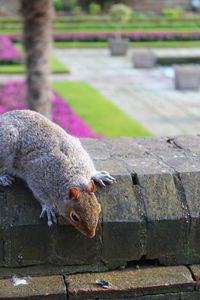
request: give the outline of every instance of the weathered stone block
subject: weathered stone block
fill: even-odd
[[[126,263],[126,261],[135,260],[139,259],[143,254],[142,244],[144,243],[143,239],[145,239],[142,233],[143,227],[142,220],[140,216],[136,197],[133,192],[131,175],[127,175],[122,178],[116,176],[117,181],[120,180],[120,186],[116,189],[114,185],[107,188],[106,192],[104,192],[102,207],[103,221],[103,237],[102,244],[103,242],[102,258],[105,263],[111,266],[117,264],[122,265]]]
[[[159,295],[149,295],[136,297],[126,298],[117,298],[117,300],[180,300],[179,294],[163,294]],[[105,299],[107,298],[101,299],[103,298],[97,300],[106,300],[109,298]],[[86,300],[90,300],[88,299],[83,299]],[[112,299],[114,299],[113,297]]]
[[[104,143],[105,147],[109,153],[111,158],[117,161],[123,161],[128,158],[137,157],[143,157],[146,153],[145,149],[138,142],[137,144],[137,139],[130,137],[119,137],[121,138],[115,137],[111,137],[113,138],[106,139],[102,139]],[[89,149],[88,149],[91,154],[92,156],[92,154]]]
[[[191,292],[181,293],[179,296],[181,297],[178,299],[183,300],[196,300],[200,299],[200,292],[196,291]]]
[[[200,172],[187,172],[183,173],[180,173],[180,177],[185,193],[187,204],[190,214],[190,228],[188,240],[188,259],[189,263],[199,263],[200,261],[200,241],[199,237],[200,227],[200,217],[199,219],[200,213],[200,188],[199,184],[200,180]]]
[[[179,260],[179,264],[187,249],[185,246],[187,243],[187,235],[185,235],[190,225],[184,222],[184,213],[181,202],[177,196],[177,193],[173,177],[169,174],[158,174],[156,175],[138,175],[138,179],[141,187],[141,192],[145,204],[147,219],[147,249],[146,258],[151,259],[157,259],[164,264],[176,264]]]
[[[47,276],[45,277],[37,277],[27,278],[28,285],[22,285],[14,286],[12,280],[10,279],[5,280],[1,280],[0,285],[0,299],[10,299],[14,300],[21,299],[35,299],[41,300],[39,299],[52,300],[64,300],[67,298],[66,287],[62,276]]]
[[[133,63],[135,68],[145,68],[147,69],[154,68],[156,64],[156,57],[153,51],[151,50],[141,49],[137,49],[139,50],[134,50],[133,55]]]
[[[106,160],[106,161],[110,159],[110,154],[109,149],[107,146],[106,139],[103,138],[98,140],[97,139],[87,138],[83,138],[85,139],[81,139],[81,143],[82,143],[85,150],[89,152],[91,157],[96,160]],[[98,142],[98,147],[96,147],[96,146]]]
[[[186,151],[191,151],[192,156],[193,155],[196,154],[200,154],[200,147],[199,149],[200,141],[200,136],[196,135],[198,136],[180,136],[174,137],[172,141],[173,141],[176,147],[178,148],[178,147]]]
[[[4,256],[5,252],[4,245],[3,233],[0,229],[0,266],[3,266],[4,264]]]
[[[152,300],[154,299],[153,295],[165,295],[180,293],[180,289],[183,292],[194,291],[196,284],[192,278],[189,270],[185,267],[179,266],[181,267],[152,267],[142,268],[138,270],[134,269],[129,269],[125,270],[94,274],[90,273],[66,276],[66,281],[68,288],[68,293],[69,299],[107,299],[118,299],[122,298],[137,299],[145,296],[150,295]],[[95,285],[96,279],[102,279],[110,282],[114,286],[110,289],[104,289]],[[164,298],[162,300],[170,299],[174,299],[172,298]],[[156,296],[155,299],[162,299]],[[139,299],[141,300],[147,299]]]
[[[166,154],[169,154],[170,156],[179,155],[182,153],[180,148],[174,146],[174,142],[173,144],[171,141],[172,140],[166,137],[158,137],[154,136],[156,137],[152,137],[149,139],[145,137],[136,137],[135,140],[143,149],[144,150],[149,153],[153,156],[161,157]]]
[[[120,37],[116,38],[110,38],[108,42],[110,51],[112,56],[122,56],[126,55],[128,49],[129,43],[128,39],[124,38],[119,38]]]
[[[79,232],[72,226],[68,225],[63,226],[58,226],[53,229],[51,235],[50,249],[49,258],[50,263],[62,265],[88,265],[97,262],[100,256],[101,245],[100,240],[100,236],[101,230],[100,225],[97,231],[96,235],[93,239],[89,239]]]
[[[193,276],[199,285],[200,281],[200,265],[198,264],[194,265],[191,265],[190,268],[191,271]]]
[[[175,67],[175,86],[177,90],[196,90],[200,88],[200,67],[197,65],[181,65]]]
[[[31,192],[25,184],[21,181],[17,179],[14,184],[10,187],[5,188],[1,188],[1,194],[0,192],[1,197],[0,206],[0,227],[6,228],[15,226],[32,225],[39,225],[46,224],[46,220],[41,220],[39,217],[41,208],[39,203],[33,196]]]
[[[11,227],[4,232],[4,235],[6,238],[4,245],[5,252],[4,265],[8,267],[16,267],[32,265],[43,264],[48,262],[49,240],[49,232],[50,230],[46,224],[46,226],[36,225],[24,226]]]
[[[185,215],[182,200],[178,195],[174,177],[174,170],[157,157],[150,153],[142,158],[131,159],[127,160],[128,168],[133,173],[135,173],[135,184],[138,188],[140,192],[138,195],[143,203],[146,223],[146,229],[147,241],[145,258],[150,259],[158,259],[163,264],[172,264],[181,263],[184,261],[187,250],[187,241],[189,228],[189,224],[184,219]]]

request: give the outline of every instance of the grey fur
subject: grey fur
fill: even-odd
[[[104,182],[111,183],[115,180],[106,172],[97,172],[89,155],[83,148],[78,138],[76,138],[68,134],[60,127],[38,113],[28,110],[16,110],[0,115],[0,184],[4,185],[8,185],[12,183],[12,176],[16,176],[24,180],[32,191],[35,197],[40,203],[42,207],[41,218],[46,212],[48,219],[48,224],[51,225],[55,221],[55,213],[62,215],[64,210],[64,203],[67,196],[67,192],[72,186],[76,186],[81,190],[85,189],[92,178],[102,184]]]

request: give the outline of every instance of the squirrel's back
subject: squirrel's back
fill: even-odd
[[[23,160],[32,159],[44,153],[54,153],[58,156],[60,152],[66,156],[66,163],[72,171],[72,177],[74,172],[79,170],[79,174],[83,173],[83,175],[91,176],[92,168],[91,160],[87,152],[83,148],[78,138],[72,136],[65,131],[59,126],[40,114],[36,112],[28,110],[13,110],[0,115],[0,138],[1,144],[7,144],[7,147],[10,151],[7,156],[11,153],[17,153],[17,157],[18,161]]]
[[[79,144],[79,140],[76,138],[70,135],[59,126],[54,123],[47,118],[36,112],[29,110],[13,110],[0,115],[0,130],[5,131],[12,128],[19,134],[20,138],[20,144],[22,148],[23,146],[27,147],[30,145],[34,145],[34,147],[41,147],[45,146],[46,150],[51,150],[52,148],[57,146],[62,147],[63,142],[66,148],[66,144]]]

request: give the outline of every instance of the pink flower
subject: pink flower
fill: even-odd
[[[71,134],[78,137],[87,137],[98,138],[102,137],[102,135],[95,133],[91,127],[82,120],[82,118],[77,115],[72,109],[68,103],[60,97],[57,93],[53,91],[52,106],[52,120],[59,125],[65,130]],[[0,87],[0,114],[10,110],[19,109],[23,109],[27,107],[27,104],[25,100],[25,86],[24,82],[14,81],[10,81],[5,85]]]
[[[20,53],[16,48],[12,42],[11,39],[8,35],[0,35],[0,61],[7,62],[15,61],[19,61],[23,58],[22,57]]]

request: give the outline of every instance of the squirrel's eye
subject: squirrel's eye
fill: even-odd
[[[78,215],[74,212],[73,211],[70,213],[70,217],[72,221],[76,222],[80,221]]]

